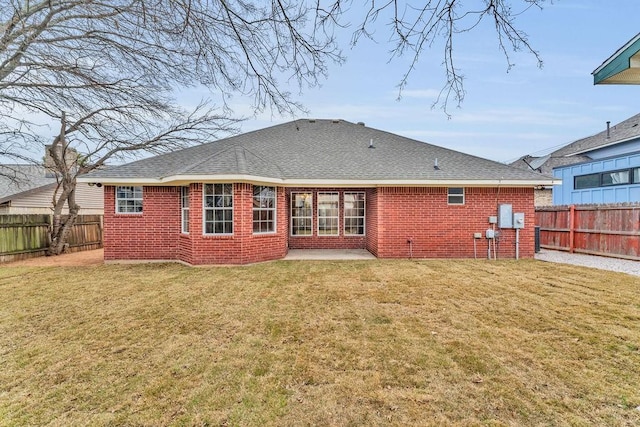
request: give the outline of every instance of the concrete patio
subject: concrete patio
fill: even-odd
[[[290,249],[284,260],[373,260],[377,258],[365,249]]]

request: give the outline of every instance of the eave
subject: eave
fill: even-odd
[[[634,136],[628,138],[614,141],[594,147],[592,147],[585,149],[569,153],[564,155],[563,157],[569,157],[595,151],[615,145],[637,140],[640,136]]]
[[[595,70],[591,73],[594,77],[594,85],[601,84],[640,84],[640,34],[638,34],[617,51]]]
[[[537,179],[520,180],[514,179],[482,179],[478,180],[466,179],[378,179],[374,180],[360,179],[302,179],[298,178],[284,179],[244,175],[178,175],[159,178],[114,178],[78,177],[78,182],[84,182],[89,184],[116,185],[180,186],[195,182],[207,183],[211,182],[220,183],[229,183],[238,182],[262,185],[273,185],[285,187],[338,187],[342,188],[351,187],[371,188],[380,187],[445,187],[449,186],[458,187],[533,187],[555,185],[561,184],[561,180],[556,178],[544,177]]]

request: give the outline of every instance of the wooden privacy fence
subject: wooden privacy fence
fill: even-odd
[[[34,214],[32,215],[0,215],[0,262],[3,262],[45,255],[49,242],[49,237],[48,233],[52,223],[52,216],[45,214]],[[68,251],[72,252],[102,248],[102,215],[79,215],[70,233],[68,241],[69,246]]]
[[[621,204],[616,205],[579,205],[546,207],[536,208],[536,224],[539,228],[540,234],[540,246],[544,248],[629,259],[640,260],[640,204]]]

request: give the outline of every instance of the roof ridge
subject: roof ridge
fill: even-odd
[[[259,159],[265,163],[275,167],[280,173],[282,177],[283,176],[285,175],[283,171],[277,163],[274,163],[270,162],[261,156],[255,153],[251,150],[245,147],[240,147],[244,151],[249,153],[253,156]],[[246,157],[245,160],[246,162]]]
[[[238,172],[241,174],[246,174],[247,172],[247,161],[244,148],[240,146],[236,146],[235,148],[236,162],[238,168]]]
[[[201,160],[192,163],[185,168],[179,171],[174,171],[178,173],[185,173],[210,160],[215,157],[218,157],[226,153],[231,150],[235,150],[235,148],[240,147],[237,145],[233,145],[220,151],[215,152],[205,157]],[[211,143],[223,141],[221,139],[216,141],[212,141]]]

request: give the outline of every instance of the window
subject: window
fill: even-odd
[[[311,193],[291,193],[291,236],[308,236],[312,235],[312,223],[313,201],[313,197]]]
[[[630,183],[629,179],[630,175],[629,170],[625,170],[623,171],[619,171],[602,173],[602,186],[619,185],[624,184],[628,184]]]
[[[365,235],[365,192],[344,192],[344,236]]]
[[[600,176],[599,172],[594,174],[591,174],[579,176],[574,177],[574,189],[580,189],[595,188],[600,186]]]
[[[449,188],[448,189],[448,204],[453,205],[464,205],[464,188],[460,187],[451,187]]]
[[[204,203],[204,234],[233,234],[233,184],[205,184],[203,193]]]
[[[132,213],[139,214],[143,212],[143,190],[141,186],[118,186],[116,189],[116,213]]]
[[[181,232],[187,234],[189,233],[189,187],[181,187]]]
[[[630,169],[626,169],[596,173],[587,174],[574,177],[574,189],[577,190],[602,187],[620,185],[640,183],[640,168],[632,168]]]
[[[275,231],[276,205],[276,192],[275,187],[261,186],[253,186],[253,233],[269,233]]]
[[[318,235],[339,235],[339,193],[318,193]]]

